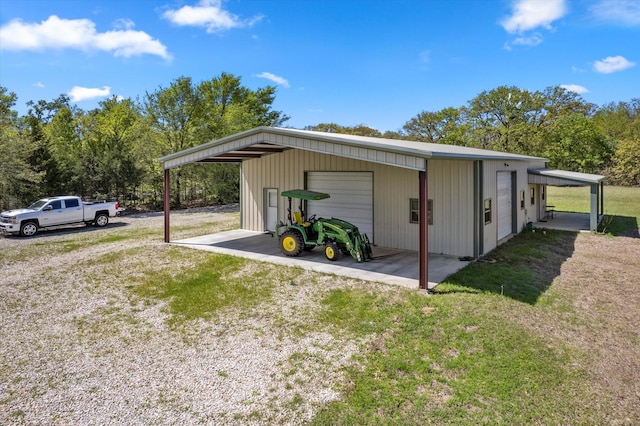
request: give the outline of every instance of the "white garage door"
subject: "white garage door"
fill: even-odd
[[[498,240],[508,236],[512,233],[512,180],[510,172],[498,172],[497,177],[497,214]]]
[[[308,202],[308,215],[315,214],[319,217],[329,218],[335,217],[357,225],[361,233],[365,233],[373,243],[373,177],[372,172],[307,172],[307,190],[329,193],[330,199]]]

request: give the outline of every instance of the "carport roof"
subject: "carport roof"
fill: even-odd
[[[168,169],[196,162],[239,162],[292,148],[324,153],[418,170],[426,170],[426,160],[430,158],[439,159],[494,160],[546,160],[542,158],[460,146],[340,134],[272,127],[259,127],[161,157],[159,161]]]
[[[529,176],[528,180],[530,184],[541,184],[555,186],[585,186],[599,183],[606,177],[601,175],[583,173],[551,169],[529,169],[528,172]]]

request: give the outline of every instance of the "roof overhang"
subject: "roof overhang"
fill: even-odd
[[[169,169],[196,162],[240,162],[291,149],[298,149],[422,171],[426,171],[427,159],[492,160],[521,160],[528,161],[545,159],[536,157],[451,145],[426,143],[422,142],[380,138],[271,127],[259,127],[159,158],[165,169]]]
[[[529,184],[540,184],[554,186],[586,186],[599,183],[606,178],[605,176],[599,175],[552,169],[551,169],[528,169],[528,180]]]

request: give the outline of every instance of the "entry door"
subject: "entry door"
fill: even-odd
[[[497,225],[498,230],[497,239],[500,240],[508,236],[513,232],[512,215],[512,197],[512,176],[511,172],[497,172]]]
[[[321,192],[328,193],[331,198],[317,201],[309,201],[307,205],[307,215],[315,214],[319,217],[329,218],[334,217],[347,221],[357,226],[361,233],[366,233],[370,241],[374,241],[373,224],[373,172],[306,172],[306,189]]]
[[[278,190],[273,188],[265,188],[264,201],[264,216],[265,220],[264,227],[265,230],[275,232],[276,226],[278,219]]]

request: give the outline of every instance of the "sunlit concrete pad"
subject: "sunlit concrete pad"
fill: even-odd
[[[373,246],[373,259],[367,262],[358,263],[348,254],[336,261],[328,261],[320,247],[310,251],[306,251],[296,258],[288,257],[280,253],[278,242],[271,234],[244,230],[234,230],[213,234],[174,241],[170,243],[192,248],[231,255],[288,266],[297,266],[304,269],[370,281],[374,281],[397,285],[412,289],[419,289],[419,265],[417,252],[391,249]],[[457,257],[429,254],[429,262],[428,285],[430,289],[469,263],[465,261],[460,261]]]
[[[559,230],[575,232],[590,232],[590,215],[586,213],[555,212],[554,212],[553,216],[545,220],[547,221],[540,221],[535,223],[535,227],[554,230]]]

